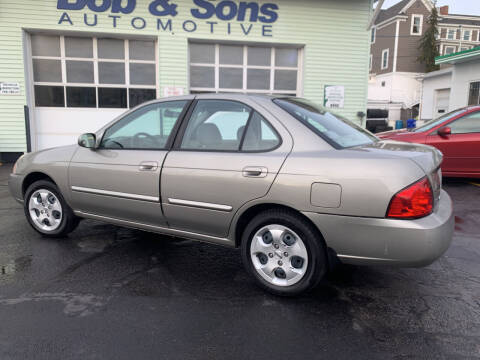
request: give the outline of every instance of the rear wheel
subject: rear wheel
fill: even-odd
[[[287,210],[279,209],[272,209],[258,214],[247,226],[242,237],[242,259],[247,270],[256,280],[259,285],[268,291],[277,295],[288,296],[296,295],[315,287],[325,274],[327,267],[326,249],[323,239],[316,228],[298,214]]]
[[[38,232],[47,237],[61,237],[65,236],[76,228],[79,222],[79,218],[75,216],[72,210],[65,201],[58,188],[54,183],[45,180],[41,180],[35,182],[29,186],[25,194],[24,203],[24,208],[25,214],[30,225]]]

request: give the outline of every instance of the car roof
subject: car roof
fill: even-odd
[[[201,93],[199,94],[195,94],[178,96],[164,97],[152,100],[147,103],[162,102],[168,100],[168,101],[183,100],[192,100],[197,98],[206,99],[212,98],[213,99],[219,98],[223,98],[227,97],[233,100],[237,100],[257,98],[262,99],[273,99],[290,97],[294,97],[296,96],[280,95],[258,94],[229,93]]]

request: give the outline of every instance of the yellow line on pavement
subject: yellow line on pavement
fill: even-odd
[[[476,186],[480,187],[480,183],[470,182],[469,181],[470,184]]]

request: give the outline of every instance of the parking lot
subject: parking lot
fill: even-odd
[[[412,358],[445,359],[480,358],[480,185],[465,179],[446,180],[444,186],[454,201],[456,229],[452,245],[443,258],[426,268],[411,269],[341,266],[312,293],[298,298],[286,299],[272,296],[257,288],[244,270],[237,250],[121,228],[92,221],[84,221],[69,238],[57,240],[44,239],[30,228],[24,216],[22,207],[11,198],[6,184],[10,166],[0,166],[0,359],[294,359],[332,358],[337,359],[408,359]]]

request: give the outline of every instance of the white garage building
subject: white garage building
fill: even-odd
[[[436,63],[444,67],[440,70],[426,74],[423,78],[423,87],[421,109],[421,120],[430,120],[450,111],[470,105],[476,105],[480,104],[480,46],[469,50],[439,57],[436,59]]]

